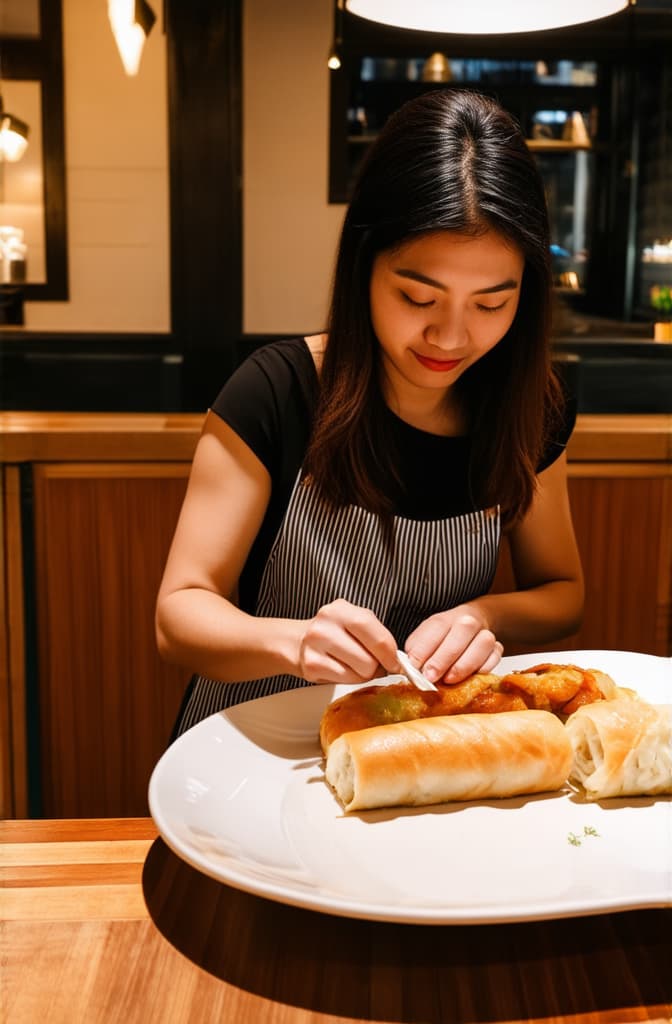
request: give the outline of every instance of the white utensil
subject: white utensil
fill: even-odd
[[[415,667],[411,662],[408,656],[404,651],[398,650],[397,655],[400,664],[404,674],[411,683],[421,690],[426,691],[437,691],[437,687],[424,676],[422,672]]]

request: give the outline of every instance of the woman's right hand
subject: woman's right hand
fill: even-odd
[[[395,638],[369,609],[357,606],[343,599],[339,599],[320,608],[315,617],[307,621],[300,641],[299,656],[299,675],[312,683],[364,683],[382,675],[398,672],[397,645]]]

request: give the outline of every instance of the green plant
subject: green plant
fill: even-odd
[[[672,313],[672,287],[665,285],[653,285],[649,291],[651,305],[658,311],[667,314]]]

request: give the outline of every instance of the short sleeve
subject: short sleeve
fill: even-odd
[[[315,371],[309,351],[302,338],[272,343],[256,350],[237,368],[222,388],[211,407],[212,411],[228,424],[251,449],[273,477],[279,472],[281,462],[301,456],[309,428],[312,409]],[[297,447],[297,452],[286,452],[288,447]]]
[[[274,410],[275,402],[270,380],[256,352],[237,368],[221,389],[211,408],[218,416],[240,436],[270,472],[272,461],[272,439],[274,432]]]

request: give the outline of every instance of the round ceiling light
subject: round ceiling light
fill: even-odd
[[[454,34],[498,34],[548,30],[587,22],[607,17],[627,8],[632,0],[525,0],[472,0],[471,4],[460,0],[346,0],[346,8],[353,14],[374,21],[407,29]]]

